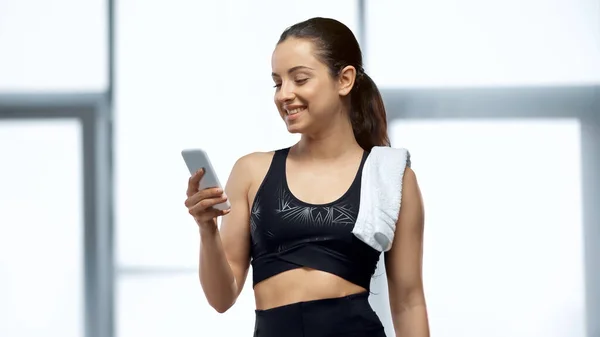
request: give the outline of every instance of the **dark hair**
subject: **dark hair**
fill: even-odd
[[[278,44],[291,37],[309,40],[314,43],[317,56],[329,69],[332,76],[337,78],[343,68],[350,65],[356,69],[356,80],[351,92],[351,106],[350,117],[355,137],[360,146],[368,152],[375,146],[391,146],[387,132],[387,123],[385,109],[381,95],[376,85],[370,77],[363,70],[362,54],[359,44],[351,30],[341,22],[328,18],[315,17],[289,27],[281,34]]]

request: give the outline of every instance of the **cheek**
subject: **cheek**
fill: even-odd
[[[301,98],[310,106],[311,110],[320,110],[322,107],[327,105],[329,94],[327,88],[320,86],[316,85],[304,88],[303,87]]]
[[[314,81],[302,87],[301,87],[304,97],[311,100],[318,100],[323,93],[323,91],[327,89],[323,84],[317,81]]]
[[[321,88],[314,92],[309,99],[309,103],[311,107],[311,112],[321,115],[326,114],[333,109],[334,109],[338,98],[329,88]]]

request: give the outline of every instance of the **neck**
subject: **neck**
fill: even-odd
[[[359,144],[356,142],[350,121],[344,118],[344,121],[340,121],[333,123],[319,132],[314,134],[303,134],[299,142],[295,147],[295,151],[298,155],[305,156],[315,159],[333,159],[341,157],[351,153],[361,152],[363,151]]]

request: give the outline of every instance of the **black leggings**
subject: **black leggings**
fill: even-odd
[[[368,302],[369,293],[365,292],[345,297],[301,302],[265,310],[256,310],[256,319],[254,337],[368,337],[385,337],[384,328],[379,318]]]

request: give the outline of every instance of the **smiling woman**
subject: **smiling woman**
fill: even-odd
[[[382,252],[352,234],[359,208],[363,167],[373,147],[389,147],[385,109],[377,87],[363,69],[361,49],[352,31],[338,20],[316,17],[293,25],[283,32],[272,55],[272,77],[275,84],[274,102],[290,133],[301,134],[301,140],[291,147],[269,152],[251,153],[240,158],[234,166],[224,191],[215,189],[198,190],[202,172],[193,175],[188,184],[186,205],[199,227],[201,241],[200,260],[200,281],[209,304],[218,312],[226,312],[237,301],[252,263],[256,312],[255,337],[283,336],[385,336],[384,327],[368,301],[371,280]],[[421,273],[423,221],[422,202],[415,174],[407,167],[402,185],[402,206],[392,247],[385,255],[394,325],[397,334],[424,337],[429,335]],[[212,207],[226,199],[230,201],[231,209],[217,213]],[[217,226],[217,216],[223,216],[221,227]]]
[[[273,77],[276,90],[275,103],[288,126],[288,131],[294,133],[302,133],[302,124],[298,120],[301,112],[305,112],[322,128],[332,123],[329,118],[350,118],[357,141],[367,152],[373,145],[389,145],[385,112],[382,99],[376,85],[363,69],[362,54],[359,45],[351,31],[347,27],[332,19],[323,19],[306,26],[298,25],[292,27],[283,33],[272,57]],[[334,105],[333,113],[326,110],[332,107],[332,100],[339,100],[339,96],[347,99],[340,105]],[[331,78],[338,78],[345,81],[341,87],[332,86]],[[313,101],[309,110],[307,101]],[[304,123],[311,123],[307,116]]]

